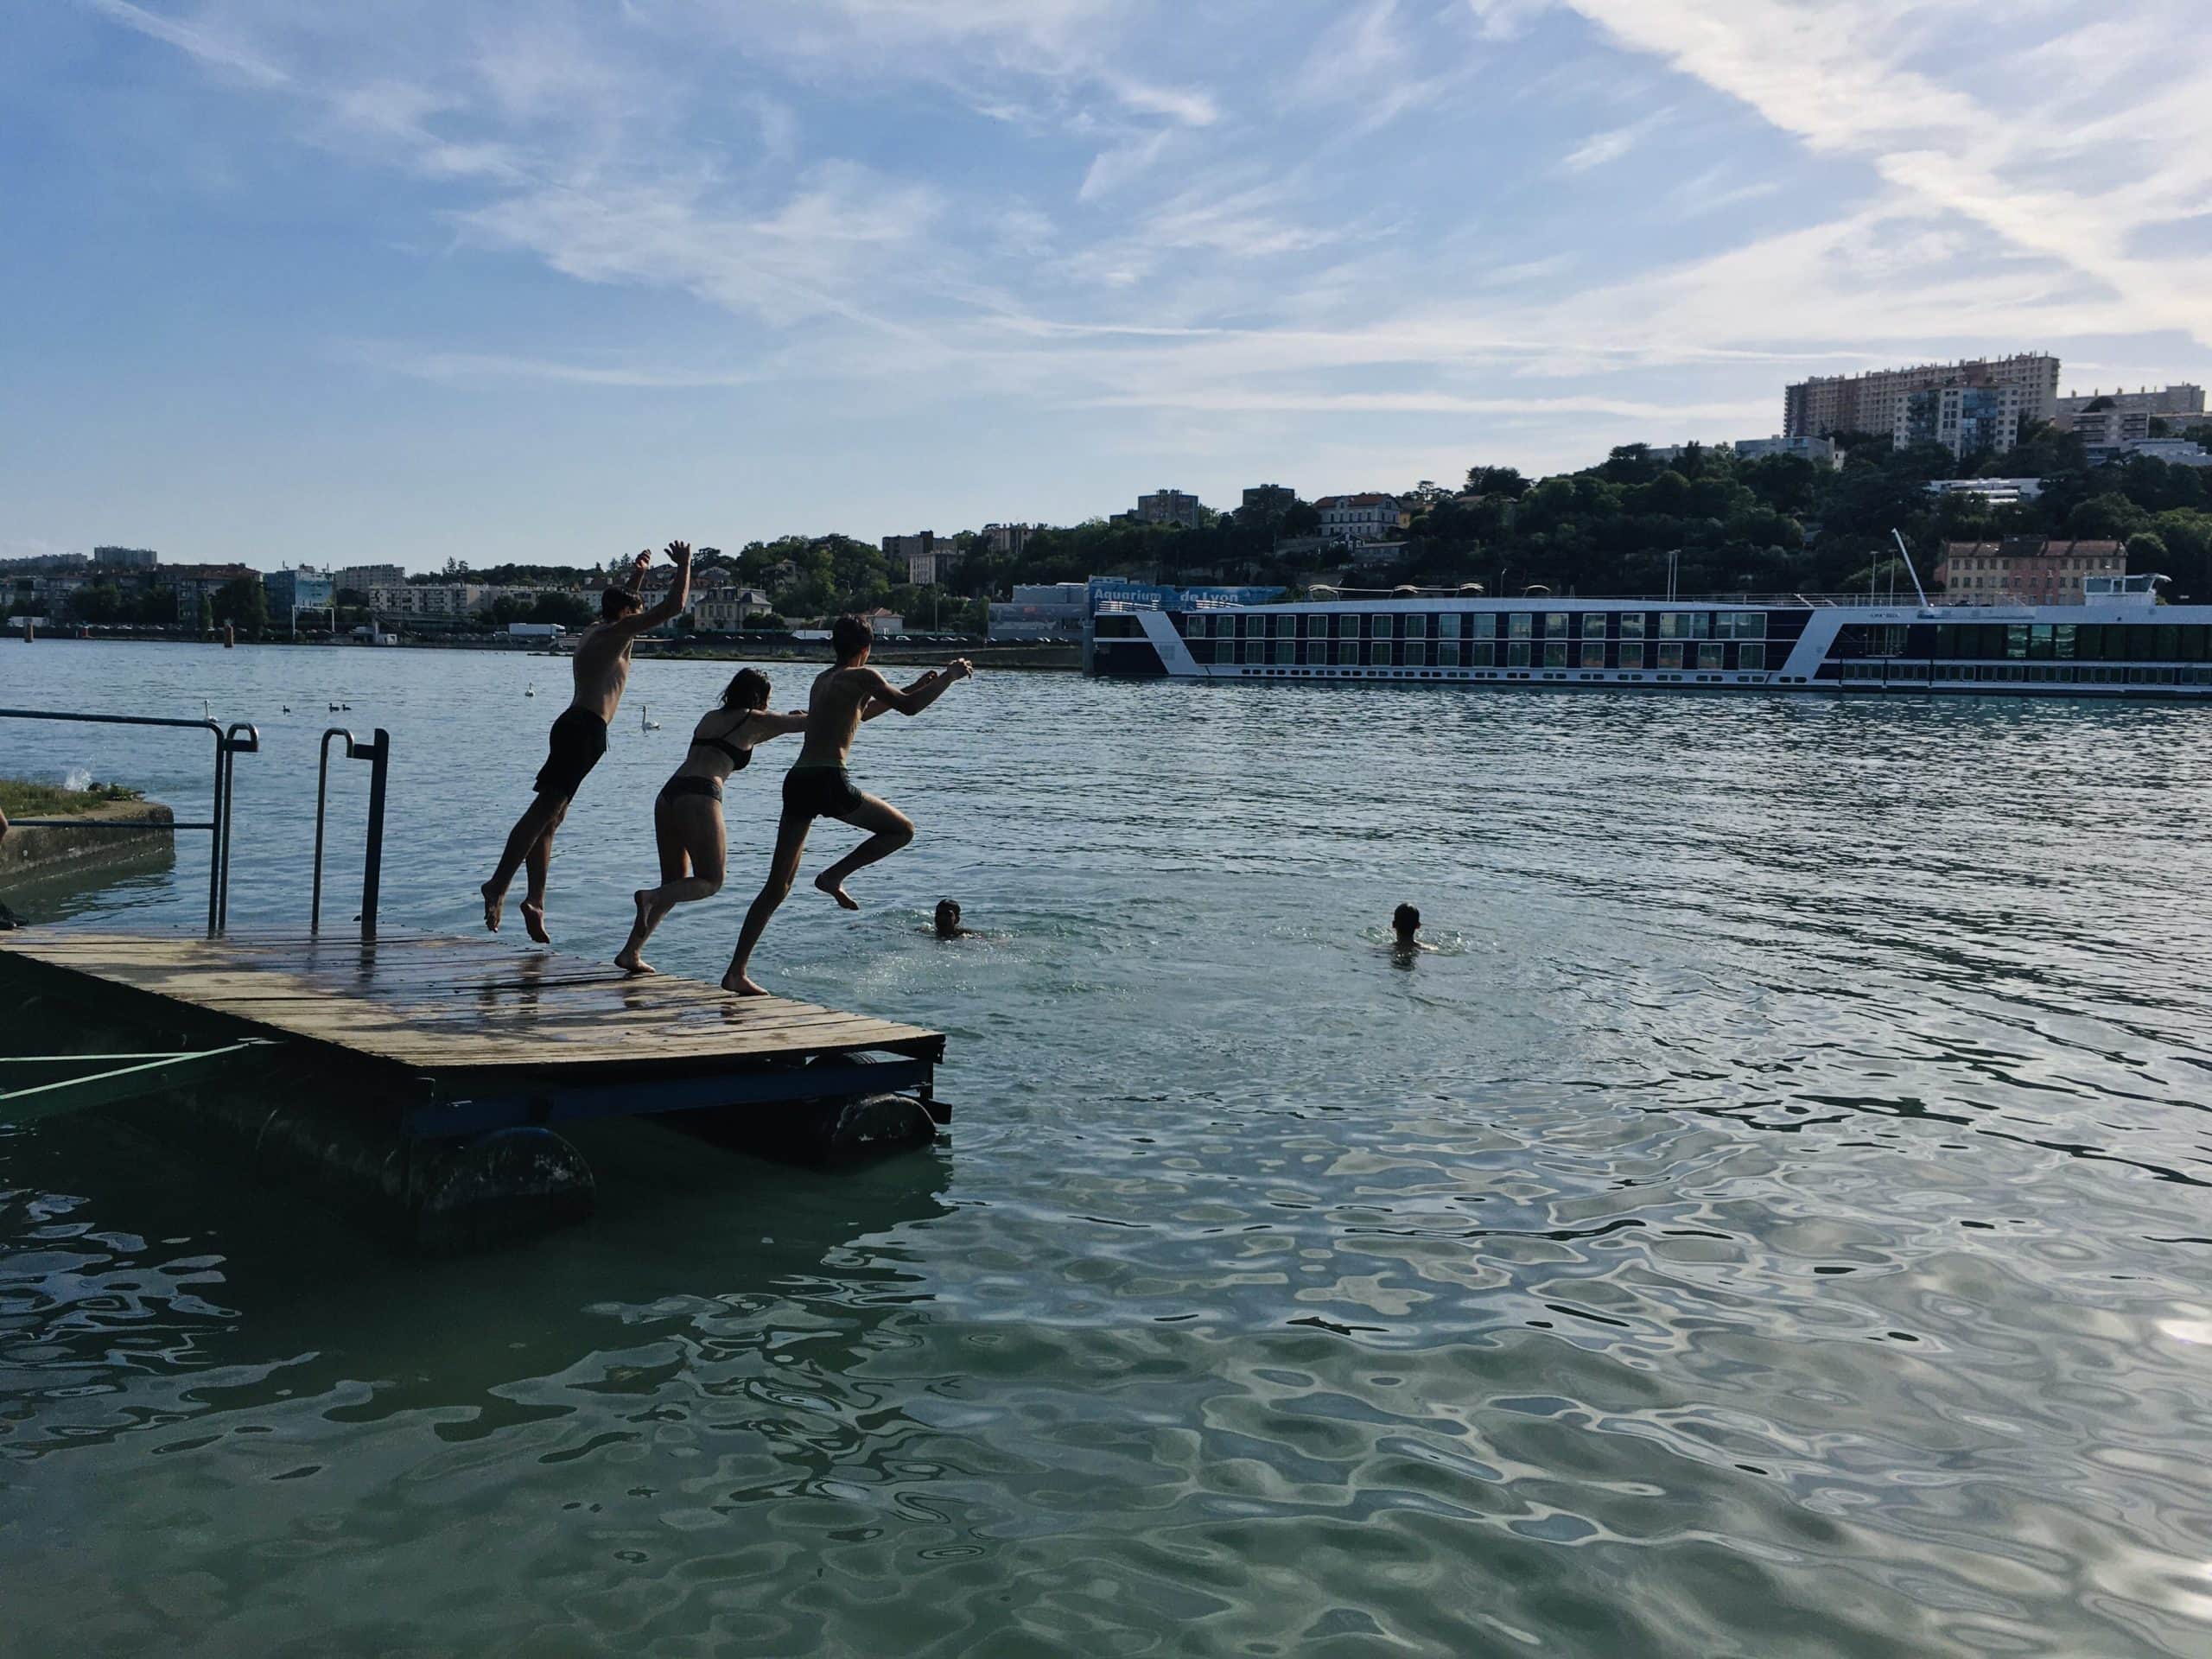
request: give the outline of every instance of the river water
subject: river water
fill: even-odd
[[[324,1211],[91,1117],[0,1135],[0,1650],[13,1654],[2202,1655],[2212,1650],[2212,713],[2171,708],[1114,683],[987,673],[919,719],[868,728],[855,770],[918,820],[916,846],[855,880],[856,917],[800,887],[755,963],[772,988],[947,1030],[953,1131],[940,1147],[850,1174],[800,1174],[616,1123],[587,1147],[603,1179],[597,1218],[544,1243],[453,1262],[397,1261]],[[240,760],[232,922],[303,919],[315,737],[330,723],[394,734],[385,919],[462,929],[566,690],[563,664],[516,655],[39,643],[0,645],[0,704],[255,720],[264,751]],[[565,948],[611,954],[652,861],[648,803],[726,667],[647,662],[557,849],[551,919]],[[185,808],[205,798],[207,740],[0,724],[0,772],[127,779]],[[717,974],[766,855],[785,741],[731,785],[731,887],[667,924],[659,966]],[[123,925],[199,920],[206,855],[188,838],[175,865],[46,908]],[[333,914],[352,916],[365,766],[337,782]],[[1442,950],[1402,967],[1380,944],[1396,901],[1418,903]],[[923,931],[942,894],[988,937],[942,946]],[[850,838],[825,825],[810,872]]]

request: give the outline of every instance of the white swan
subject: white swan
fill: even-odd
[[[647,707],[640,704],[640,712],[642,728],[645,731],[657,731],[662,728],[661,722],[653,721],[647,718]]]

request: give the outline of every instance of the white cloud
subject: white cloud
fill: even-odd
[[[1560,165],[1568,173],[1582,173],[1626,157],[1668,118],[1669,112],[1662,110],[1630,124],[1594,134],[1564,157]]]
[[[291,79],[284,71],[217,32],[178,23],[124,0],[80,0],[91,10],[129,28],[181,49],[208,66],[239,74],[250,81],[266,86],[282,86]]]

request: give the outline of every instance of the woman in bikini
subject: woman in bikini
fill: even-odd
[[[721,804],[726,779],[749,763],[755,744],[805,729],[806,712],[766,713],[771,683],[759,671],[745,668],[730,679],[720,705],[698,721],[683,762],[655,798],[654,823],[661,869],[660,886],[635,892],[636,919],[629,938],[613,961],[630,974],[654,973],[640,955],[643,946],[668,911],[677,904],[704,899],[720,890],[726,861],[726,829]]]

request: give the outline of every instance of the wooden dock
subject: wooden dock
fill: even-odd
[[[931,1090],[946,1039],[937,1032],[780,998],[738,998],[715,987],[666,975],[629,977],[610,965],[486,937],[387,931],[374,938],[293,931],[233,931],[219,936],[42,930],[0,936],[0,999],[48,992],[167,1033],[182,1032],[235,1058],[240,1046],[314,1066],[346,1094],[390,1104],[393,1128],[408,1140],[454,1140],[577,1118],[727,1108],[797,1109],[902,1091],[918,1096],[938,1124],[950,1117]]]

